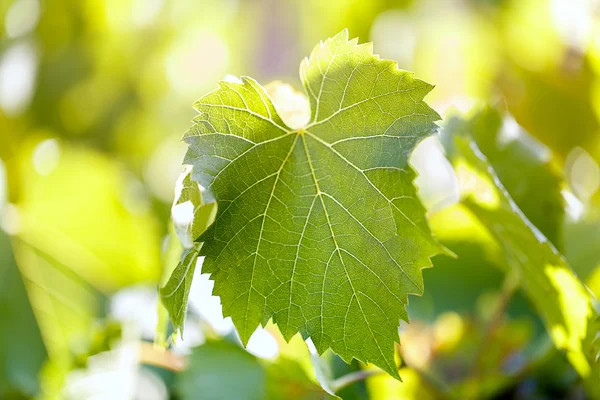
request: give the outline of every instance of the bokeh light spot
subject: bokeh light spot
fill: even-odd
[[[32,31],[35,27],[39,19],[40,11],[40,6],[38,0],[19,0],[14,3],[7,12],[5,22],[5,28],[8,38],[16,38]]]
[[[21,43],[13,46],[5,52],[0,60],[0,107],[8,116],[20,114],[28,105],[32,97],[37,69],[37,55],[32,45],[25,43]]]
[[[49,139],[41,142],[37,145],[33,152],[33,156],[32,160],[35,171],[40,175],[45,176],[49,175],[57,167],[60,157],[60,148],[56,139]]]

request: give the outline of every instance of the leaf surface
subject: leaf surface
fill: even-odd
[[[199,254],[205,257],[202,269],[215,281],[213,294],[220,296],[225,316],[231,316],[243,342],[247,342],[257,326],[273,319],[287,341],[298,331],[305,338],[311,337],[320,354],[330,348],[348,362],[353,358],[375,364],[398,378],[394,357],[394,343],[398,341],[399,320],[408,318],[405,309],[408,294],[423,293],[421,269],[431,265],[430,257],[442,251],[431,234],[425,219],[425,211],[412,184],[415,174],[408,164],[408,156],[419,141],[435,132],[438,114],[422,101],[432,86],[397,68],[394,62],[380,59],[372,54],[371,44],[357,45],[357,39],[349,41],[344,31],[314,48],[310,57],[301,62],[300,73],[311,107],[310,123],[296,130],[287,127],[263,88],[251,78],[243,78],[242,83],[221,82],[218,89],[197,101],[195,107],[199,114],[183,139],[190,145],[184,163],[193,165],[193,178],[206,188],[205,199],[219,204],[215,223],[197,240],[204,243]]]

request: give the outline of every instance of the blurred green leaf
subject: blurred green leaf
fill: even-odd
[[[415,3],[415,0],[380,0],[358,1],[332,0],[325,3],[315,0],[308,1],[299,3],[299,8],[304,12],[303,24],[304,30],[308,31],[305,36],[307,40],[313,41],[305,44],[310,45],[322,37],[346,28],[355,36],[367,38],[370,36],[373,22],[383,13],[390,10],[399,10],[408,8]],[[318,18],[319,24],[314,24],[315,18]],[[315,10],[320,11],[315,14]]]
[[[280,359],[272,363],[262,362],[239,346],[226,341],[210,341],[195,349],[190,357],[188,369],[180,374],[176,383],[176,389],[183,400],[194,399],[226,400],[231,399],[249,400],[320,399],[327,399],[329,395],[307,377],[302,368],[294,361],[286,359]]]
[[[21,169],[22,177],[20,197],[18,204],[21,229],[19,236],[32,246],[48,255],[100,290],[109,292],[134,283],[145,282],[158,282],[160,273],[159,238],[157,225],[149,210],[143,189],[134,176],[123,171],[118,165],[99,153],[81,148],[65,146],[58,142],[53,142],[51,161],[47,167],[42,161],[39,170],[31,171],[37,154],[22,157]]]
[[[30,396],[36,395],[39,390],[38,376],[41,368],[47,356],[40,332],[13,254],[8,236],[0,228],[0,398],[9,397],[9,393],[20,393]]]
[[[526,130],[550,148],[563,161],[574,147],[585,148],[598,162],[600,158],[600,121],[594,109],[592,92],[596,77],[586,56],[574,49],[563,53],[562,63],[545,72],[536,72],[516,66],[511,74],[507,74],[500,82],[500,87],[506,99],[509,110]]]
[[[589,286],[596,296],[600,296],[600,216],[591,215],[587,214],[577,221],[568,221],[565,225],[564,233],[565,251],[565,255],[570,264],[577,273]]]
[[[210,273],[215,284],[213,293],[221,297],[224,315],[232,317],[244,344],[260,323],[265,324],[272,318],[287,340],[299,331],[304,337],[311,337],[320,354],[330,348],[348,362],[353,358],[376,364],[395,377],[394,344],[398,339],[398,320],[407,318],[405,307],[408,294],[421,294],[423,290],[421,269],[431,265],[430,257],[443,251],[428,229],[424,208],[417,196],[413,185],[414,173],[408,164],[408,157],[418,142],[435,131],[438,115],[422,100],[432,87],[408,72],[398,70],[394,62],[380,59],[372,54],[372,44],[359,45],[344,31],[314,48],[310,57],[301,64],[300,73],[312,110],[309,124],[294,130],[285,125],[262,87],[248,77],[241,83],[220,82],[218,89],[196,102],[195,107],[200,113],[184,139],[190,145],[185,162],[194,165],[193,178],[206,188],[207,200],[217,200],[219,208],[215,222],[198,240],[204,243],[200,253],[205,256],[202,272]]]
[[[424,277],[429,289],[420,297],[412,298],[408,307],[409,315],[414,319],[433,321],[441,313],[452,311],[460,313],[472,313],[476,310],[477,300],[484,293],[497,291],[501,285],[503,274],[494,266],[498,259],[498,247],[483,225],[459,203],[432,214],[429,219],[432,230],[441,243],[457,254],[457,258],[437,256],[432,259],[434,267],[424,271]],[[454,291],[447,291],[449,281],[453,282]],[[462,279],[455,279],[458,275]]]
[[[446,129],[450,134],[444,136],[446,140],[452,140],[452,134],[468,134],[472,136],[480,150],[484,154],[513,200],[530,221],[557,247],[562,247],[561,232],[564,216],[564,200],[561,193],[563,180],[550,162],[550,151],[526,132],[508,115],[503,115],[497,108],[485,107],[467,120],[455,118],[450,121]]]
[[[42,386],[44,397],[50,399],[59,398],[64,378],[70,369],[76,366],[77,357],[83,357],[87,354],[94,339],[94,322],[103,315],[103,305],[105,298],[91,286],[67,268],[41,251],[22,241],[17,241],[15,247],[18,263],[24,277],[28,294],[48,353],[50,366],[45,368]],[[51,370],[50,376],[46,376],[46,369]]]
[[[20,269],[26,281],[26,287],[49,355],[50,365],[46,368],[42,381],[44,396],[51,398],[59,396],[66,373],[89,352],[96,320],[104,315],[105,295],[124,286],[140,282],[157,282],[159,273],[158,254],[159,237],[156,222],[144,205],[144,195],[139,189],[141,184],[117,164],[97,152],[64,145],[54,139],[37,144],[33,152],[26,145],[21,152],[19,161],[21,182],[15,209],[18,216],[18,228],[15,252]]]
[[[589,390],[598,390],[596,383],[600,377],[600,369],[597,358],[598,354],[591,344],[599,329],[598,314],[594,307],[589,293],[554,246],[531,224],[514,202],[475,143],[467,137],[454,136],[457,153],[453,158],[453,163],[457,166],[459,175],[463,174],[464,182],[469,182],[470,189],[464,202],[467,207],[487,228],[500,244],[504,252],[507,266],[520,276],[521,285],[545,322],[546,327],[557,348],[566,352],[567,357],[574,367],[589,384]]]

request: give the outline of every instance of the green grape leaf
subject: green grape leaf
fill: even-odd
[[[204,232],[214,219],[216,211],[216,203],[203,204],[201,190],[197,183],[191,179],[191,169],[187,168],[181,175],[177,185],[177,193],[173,205],[172,212],[175,231],[183,247],[183,254],[165,285],[159,289],[161,301],[169,313],[175,331],[183,334],[183,330],[189,295],[198,256],[202,244],[192,241]]]
[[[224,315],[231,317],[245,345],[258,325],[273,319],[287,341],[298,331],[305,338],[311,337],[320,354],[330,348],[348,362],[353,358],[374,364],[398,378],[394,355],[400,319],[408,320],[406,310],[407,294],[423,294],[422,268],[431,266],[430,257],[443,251],[431,234],[425,218],[425,212],[413,185],[415,174],[408,164],[408,156],[419,141],[435,132],[439,115],[422,100],[432,86],[397,68],[396,64],[373,55],[371,44],[358,45],[356,39],[348,41],[346,30],[318,45],[301,65],[300,73],[311,107],[310,122],[302,128],[291,129],[284,123],[264,89],[253,79],[245,77],[241,83],[219,82],[219,88],[197,101],[194,106],[199,114],[183,139],[190,145],[184,163],[193,165],[192,177],[206,188],[205,199],[219,204],[215,223],[197,240],[204,243],[199,255],[205,256],[202,272],[210,274],[215,283],[213,293],[221,298]]]
[[[470,134],[480,150],[484,154],[513,200],[530,221],[557,247],[562,248],[561,232],[564,216],[564,199],[562,194],[563,178],[550,162],[550,150],[522,129],[510,115],[504,115],[497,108],[485,107],[467,120],[455,118],[448,123],[447,130],[455,133]]]
[[[182,399],[192,399],[203,398],[216,400],[221,399],[263,399],[266,389],[264,384],[266,377],[266,373],[256,358],[235,344],[224,341],[209,341],[203,345],[194,349],[189,358],[189,366],[178,376],[175,388]]]
[[[194,349],[189,359],[189,367],[178,376],[175,386],[176,390],[183,400],[202,398],[218,400],[218,399],[279,400],[295,399],[314,400],[336,398],[327,393],[317,384],[310,379],[298,363],[286,358],[279,358],[272,362],[260,360],[235,344],[222,340],[212,340]]]
[[[593,341],[598,332],[598,315],[589,291],[581,282],[563,257],[541,232],[532,224],[514,202],[483,154],[470,138],[464,135],[453,137],[457,151],[452,158],[464,182],[470,182],[466,187],[471,188],[463,203],[487,228],[500,245],[506,259],[506,265],[520,277],[520,284],[545,323],[548,332],[557,348],[564,351],[572,365],[586,381],[592,382],[600,380],[600,369]]]

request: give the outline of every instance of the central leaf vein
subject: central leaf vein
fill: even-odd
[[[371,327],[368,319],[361,304],[360,300],[357,294],[362,292],[356,290],[356,289],[348,271],[341,252],[341,248],[336,238],[327,208],[324,200],[323,199],[323,192],[321,191],[311,159],[305,137],[302,135],[302,141],[317,193],[317,195],[320,199],[331,236],[335,246],[334,252],[338,254],[341,263],[344,269],[344,271],[352,290],[352,297],[348,306],[348,310],[351,308],[352,298],[356,298],[357,304],[359,306],[361,314],[370,333],[373,340],[377,343],[377,347],[383,359],[389,364],[388,360],[383,353],[381,346]],[[327,272],[325,272],[323,280],[326,279]],[[321,312],[321,321],[323,317],[323,312]],[[347,316],[346,314],[345,323],[347,320]],[[320,326],[324,326],[322,322]],[[329,266],[329,261],[326,268]]]

